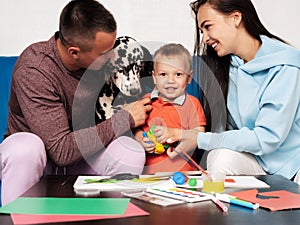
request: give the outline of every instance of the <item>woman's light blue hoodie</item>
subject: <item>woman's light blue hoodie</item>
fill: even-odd
[[[232,56],[227,104],[228,109],[238,129],[217,133],[198,133],[198,147],[207,150],[223,148],[254,154],[261,165],[269,174],[280,174],[290,179],[300,169],[300,69],[300,51],[279,41],[269,38],[265,36],[261,36],[262,44],[254,59],[245,64],[238,56]]]

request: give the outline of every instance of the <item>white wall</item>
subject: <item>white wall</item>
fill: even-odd
[[[258,12],[260,18],[262,22],[269,31],[285,40],[299,49],[300,49],[300,29],[299,25],[300,17],[300,0],[289,0],[285,1],[277,0],[252,0]]]
[[[112,12],[116,19],[118,24],[118,35],[129,35],[148,46],[152,52],[156,48],[155,44],[159,45],[166,42],[178,42],[184,44],[191,52],[193,48],[194,36],[194,22],[188,4],[193,0],[98,0]],[[59,13],[69,0],[0,0],[0,55],[18,55],[30,44],[37,41],[49,39],[58,28]],[[300,49],[300,30],[297,25],[300,18],[300,14],[298,11],[300,5],[300,1],[296,0],[288,0],[288,4],[278,0],[253,0],[262,21],[270,31],[289,41]]]
[[[52,34],[57,30],[60,12],[65,4],[69,1],[65,0],[26,0],[22,1],[18,0],[0,0],[0,55],[19,55],[23,50],[26,47],[30,44],[37,41],[49,39]]]

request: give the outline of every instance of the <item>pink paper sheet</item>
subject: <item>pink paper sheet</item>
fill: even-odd
[[[39,215],[17,214],[12,214],[11,216],[14,224],[17,225],[37,224],[44,223],[66,222],[78,221],[89,220],[94,220],[107,219],[120,218],[138,216],[142,216],[149,215],[149,213],[141,209],[132,203],[130,201],[124,214],[122,215],[101,215],[97,216],[75,215]]]

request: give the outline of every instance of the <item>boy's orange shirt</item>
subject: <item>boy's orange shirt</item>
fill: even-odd
[[[157,98],[152,98],[152,111],[150,112],[145,125],[143,127],[143,131],[149,131],[150,127],[154,125],[157,126],[166,126],[172,128],[192,129],[198,127],[206,125],[206,120],[204,112],[202,107],[198,99],[191,95],[185,94],[184,102],[180,104],[165,102],[159,97]],[[144,174],[145,173],[151,173],[167,171],[186,171],[195,170],[195,168],[189,164],[183,159],[179,157],[177,157],[173,160],[168,157],[166,153],[160,154],[161,155],[148,153],[147,154]],[[148,94],[144,97],[150,97],[150,94]]]

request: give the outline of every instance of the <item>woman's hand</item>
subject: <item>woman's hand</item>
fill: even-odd
[[[176,136],[170,137],[167,141],[168,144],[171,144],[178,141],[179,144],[175,148],[169,148],[167,152],[168,155],[171,159],[176,157],[177,156],[177,152],[184,151],[186,152],[193,151],[197,148],[197,139],[199,131],[200,130],[195,129],[191,129],[189,130],[181,130],[181,135],[179,138]]]

